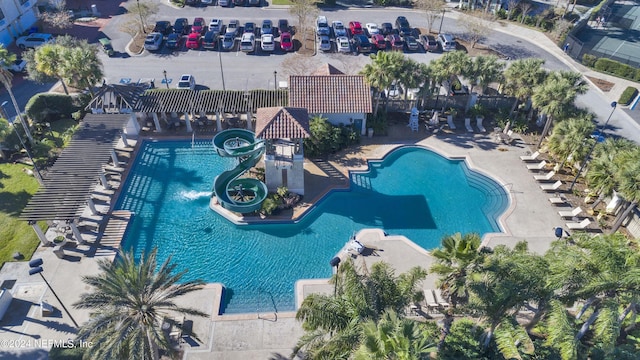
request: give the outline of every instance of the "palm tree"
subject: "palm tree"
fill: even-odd
[[[114,262],[103,260],[99,261],[100,275],[84,276],[83,281],[92,288],[92,292],[83,294],[74,307],[94,310],[89,321],[82,326],[78,334],[79,338],[91,342],[95,345],[88,349],[88,355],[93,359],[158,359],[160,350],[174,356],[175,351],[161,328],[164,318],[168,316],[168,311],[200,316],[208,316],[195,309],[178,306],[175,302],[176,298],[199,289],[204,284],[200,281],[181,281],[187,270],[174,274],[176,265],[171,263],[171,256],[158,267],[157,260],[157,249],[153,249],[149,254],[143,254],[137,264],[133,252],[121,253]],[[189,329],[183,328],[183,324],[175,323],[184,332],[196,338]]]
[[[533,94],[533,89],[542,83],[547,75],[547,72],[541,66],[546,62],[542,59],[527,58],[514,61],[505,71],[504,76],[506,81],[504,92],[509,95],[514,96],[515,100],[510,112],[511,116],[515,111],[519,102],[527,101]]]
[[[63,63],[62,64],[64,77],[67,82],[78,88],[87,89],[93,97],[93,85],[99,82],[103,78],[102,65],[100,60],[97,56],[97,48],[92,46],[83,46],[67,49],[62,54]]]
[[[435,343],[439,332],[436,325],[432,322],[426,323],[416,322],[418,321],[399,317],[394,311],[387,311],[382,316],[378,324],[370,319],[362,325],[363,333],[363,337],[360,347],[355,354],[355,360],[394,359],[416,360],[429,359],[429,354],[436,350]]]
[[[570,72],[561,71],[559,72],[553,72],[545,79],[544,83],[534,88],[534,92],[532,96],[533,106],[537,108],[543,113],[547,115],[547,119],[537,146],[539,148],[552,125],[554,118],[559,116],[565,112],[569,106],[573,104],[578,94],[582,94],[587,91],[588,86],[582,79],[582,75]]]
[[[498,61],[498,57],[494,55],[488,56],[479,56],[474,59],[471,64],[470,70],[468,73],[468,77],[472,85],[470,91],[471,93],[475,85],[479,85],[481,87],[481,91],[484,93],[488,85],[494,82],[500,81],[503,76],[503,71],[505,67],[505,63]]]
[[[0,65],[0,80],[7,91],[9,95],[15,110],[16,110],[16,114],[22,125],[25,131],[25,133],[30,143],[30,144],[34,144],[34,140],[28,125],[24,118],[23,119],[22,113],[13,93],[12,89],[12,85],[13,75],[6,67]],[[16,55],[8,52],[8,50],[0,43],[0,63],[5,64],[10,64],[14,62],[16,58]]]
[[[596,144],[594,149],[592,158],[587,169],[586,176],[587,183],[591,189],[595,189],[594,192],[598,197],[590,207],[594,210],[598,204],[606,197],[611,195],[617,186],[617,177],[620,167],[625,164],[620,164],[621,152],[627,151],[638,146],[629,140],[622,138],[606,138],[604,142]]]
[[[306,297],[296,313],[296,319],[302,322],[306,333],[299,341],[294,350],[294,356],[303,350],[311,359],[346,359],[359,347],[362,336],[362,325],[369,320],[377,323],[386,309],[400,314],[410,302],[421,300],[422,293],[418,287],[419,282],[427,275],[424,270],[417,267],[396,277],[388,264],[379,262],[374,264],[368,274],[363,275],[358,273],[351,259],[340,265],[338,271],[331,280],[335,285],[335,295],[313,294]]]
[[[61,82],[66,95],[70,95],[64,78],[63,53],[66,49],[56,44],[46,44],[39,47],[35,50],[34,58],[36,66],[35,67],[36,71],[57,79]]]
[[[622,164],[617,179],[618,177],[619,190],[623,197],[628,203],[625,208],[616,219],[610,232],[615,233],[636,207],[640,201],[640,147],[634,147],[632,150],[621,153],[620,165]]]
[[[393,61],[397,60],[398,55],[390,55],[396,52],[378,52],[374,55],[370,55],[372,62],[364,66],[360,73],[363,75],[371,87],[375,89],[375,96],[374,117],[377,113],[382,92],[392,84],[395,79],[390,71],[393,66]]]
[[[586,161],[586,157],[589,150],[596,140],[590,137],[596,127],[590,116],[587,118],[572,118],[564,120],[555,126],[548,140],[549,151],[562,162],[558,168],[562,169],[567,161],[579,162]]]

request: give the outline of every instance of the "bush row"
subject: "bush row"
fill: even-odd
[[[63,118],[70,118],[75,111],[79,110],[71,96],[62,94],[48,93],[41,93],[32,97],[28,102],[25,108],[25,112],[30,119],[37,123],[51,122]]]
[[[640,69],[634,67],[617,61],[606,58],[597,58],[596,56],[588,54],[584,54],[582,58],[582,62],[585,66],[592,67],[599,71],[615,75],[619,77],[635,81],[640,81]]]
[[[357,144],[360,139],[360,132],[351,125],[347,126],[342,125],[335,126],[328,122],[327,119],[320,116],[317,116],[310,119],[310,137],[304,140],[305,155],[309,157],[316,157],[325,156],[338,151],[350,145]]]
[[[634,87],[630,86],[625,89],[625,90],[621,95],[618,102],[622,105],[626,106],[630,104],[632,100],[634,100],[638,94],[638,89]]]

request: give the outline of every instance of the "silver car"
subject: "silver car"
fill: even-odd
[[[339,53],[350,53],[351,51],[351,47],[348,38],[345,36],[340,37],[336,38],[336,43],[337,49]]]
[[[151,51],[156,51],[160,49],[163,39],[162,33],[154,32],[149,34],[148,34],[145,40],[144,47],[146,50]]]
[[[320,37],[319,35],[319,45],[318,45],[320,50],[326,52],[331,51],[331,43],[329,37],[325,35],[321,35]]]

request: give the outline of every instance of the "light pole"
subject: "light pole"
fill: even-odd
[[[43,185],[43,180],[42,176],[32,155],[30,150],[29,150],[15,126],[13,121],[9,120],[5,106],[7,105],[8,101],[4,101],[0,106],[3,117],[5,117],[9,123],[14,129],[14,131],[19,140],[20,143],[25,150],[30,160],[33,164],[37,181],[41,185]]]
[[[224,76],[223,69],[221,53],[222,53],[222,39],[220,38],[218,39],[219,47],[218,45],[219,58],[219,62],[221,75],[221,79],[222,83],[223,91],[226,91]]]
[[[585,158],[578,172],[572,182],[569,188],[569,192],[571,192],[577,180],[585,166],[595,148],[596,144],[598,143],[598,139],[596,138],[593,144]],[[610,104],[612,109],[605,123],[602,127],[602,131],[597,132],[599,137],[601,132],[603,134],[617,106],[617,102],[614,101]]]
[[[277,90],[277,71],[275,71],[273,72],[274,76],[274,90]]]
[[[169,85],[167,77],[167,71],[165,70],[163,70],[164,80],[165,80],[166,88],[169,89]]]
[[[42,278],[48,287],[60,304],[77,329],[79,326],[59,297],[53,289],[42,273],[43,271],[42,265],[44,261],[40,258],[37,258],[30,261],[29,265],[31,269],[29,271],[29,275],[39,274]]]
[[[439,29],[438,34],[440,34],[442,29],[443,23],[443,22],[445,15],[446,10],[444,8],[442,11],[443,15],[442,13],[441,21]]]
[[[141,23],[141,28],[144,34],[145,33],[146,35],[146,30],[144,24],[142,13],[140,9],[140,5],[139,0],[136,0]]]

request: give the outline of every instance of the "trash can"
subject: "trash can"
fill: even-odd
[[[94,4],[92,4],[91,7],[92,13],[94,16],[98,16],[100,15],[98,11],[97,6]]]

